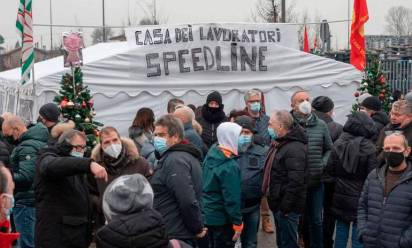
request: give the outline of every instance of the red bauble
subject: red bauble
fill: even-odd
[[[63,99],[60,103],[60,107],[63,108],[65,108],[66,107],[68,102],[67,99]]]
[[[92,99],[90,99],[89,102],[90,107],[93,107],[94,105],[94,100]]]
[[[86,108],[87,106],[86,102],[84,100],[82,103],[82,108]]]
[[[355,92],[354,95],[355,97],[359,97],[360,93],[359,95],[359,92]]]
[[[385,96],[385,95],[381,93],[379,96],[379,98],[380,100],[384,100]]]
[[[379,78],[379,80],[382,85],[385,84],[386,80],[384,75],[380,75],[382,76]]]

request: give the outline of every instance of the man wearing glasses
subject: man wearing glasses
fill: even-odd
[[[37,247],[47,248],[58,247],[63,248],[74,247],[85,248],[89,247],[91,234],[91,212],[86,174],[92,174],[98,180],[102,180],[107,181],[108,177],[105,168],[88,158],[83,158],[86,147],[86,135],[80,131],[74,130],[70,130],[63,133],[54,147],[46,147],[40,153],[36,166],[35,190],[36,196],[36,238],[35,242]]]

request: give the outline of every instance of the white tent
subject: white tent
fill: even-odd
[[[166,78],[147,78],[145,68],[135,67],[135,62],[145,58],[139,47],[133,47],[125,42],[99,44],[83,49],[84,64],[82,68],[84,75],[84,83],[89,86],[95,99],[96,119],[107,125],[118,127],[122,134],[126,134],[137,110],[142,107],[151,107],[157,116],[165,113],[168,100],[173,97],[178,97],[197,106],[204,103],[207,95],[211,91],[216,90],[222,93],[226,113],[235,108],[239,109],[244,108],[243,93],[252,88],[258,88],[265,92],[266,106],[268,111],[275,109],[290,109],[290,97],[293,92],[299,89],[309,90],[312,96],[326,95],[334,99],[336,117],[338,121],[343,122],[350,110],[354,99],[353,95],[363,75],[350,65],[292,49],[275,45],[270,48],[271,59],[266,61],[269,69],[263,73],[248,72],[235,76],[231,72],[225,73],[220,72],[211,73],[206,71],[198,72],[195,77],[184,74],[172,74]],[[19,87],[20,69],[16,69],[0,73],[0,110],[14,112],[31,119],[35,119],[39,108],[42,104],[51,101],[58,92],[60,87],[59,83],[63,74],[71,71],[63,66],[63,57],[58,57],[35,64],[34,71],[35,83]]]

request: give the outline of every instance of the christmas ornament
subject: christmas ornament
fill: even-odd
[[[60,107],[63,108],[65,108],[67,106],[68,102],[67,100],[63,99],[60,103]]]
[[[359,92],[355,92],[354,95],[355,97],[359,97],[360,93],[359,95]]]
[[[90,102],[89,103],[90,107],[93,107],[94,105],[94,100],[92,99],[88,101]]]
[[[90,118],[87,117],[83,120],[87,123],[90,123]]]
[[[74,107],[74,103],[71,101],[69,101],[66,106],[68,106],[66,107],[70,109]]]
[[[366,88],[368,85],[368,83],[366,82],[363,84]]]
[[[379,96],[380,100],[384,100],[385,96],[384,94],[380,94]]]
[[[82,104],[82,108],[86,108],[87,106],[85,101],[83,101]]]
[[[81,116],[78,114],[76,114],[75,117],[75,121],[80,121],[81,120]]]
[[[385,82],[386,80],[384,75],[380,75],[382,76],[379,78],[379,81],[382,83],[380,84],[385,84]]]
[[[94,116],[96,116],[96,111],[93,111],[92,114]]]
[[[77,110],[81,109],[81,104],[79,103],[75,103],[75,109],[79,109]]]

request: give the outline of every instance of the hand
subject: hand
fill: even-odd
[[[241,232],[235,232],[234,237],[233,235],[232,241],[235,242],[240,238],[241,234]]]
[[[90,166],[91,173],[93,174],[96,179],[103,179],[106,183],[108,180],[108,176],[105,168],[98,164],[99,163],[93,162],[92,162]]]
[[[203,228],[201,232],[197,234],[196,233],[196,238],[199,239],[200,239],[206,236],[208,229],[207,228]]]

